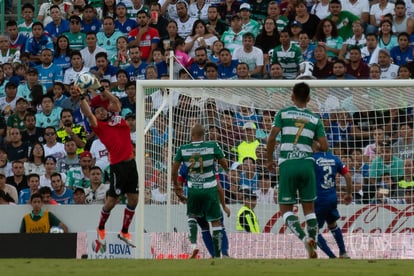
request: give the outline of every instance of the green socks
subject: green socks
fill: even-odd
[[[198,227],[196,219],[192,218],[190,218],[189,220],[188,218],[189,234],[189,239],[191,243],[192,244],[197,244],[197,237]]]
[[[316,241],[317,241],[318,227],[318,225],[315,213],[313,213],[306,215],[305,218],[306,219],[308,236]]]
[[[301,240],[303,240],[304,239],[306,235],[300,224],[297,216],[296,216],[291,212],[286,212],[283,216],[285,223],[292,232]]]
[[[222,227],[220,226],[216,227],[212,227],[213,235],[214,257],[219,257],[221,256],[222,238],[223,236],[222,231]]]

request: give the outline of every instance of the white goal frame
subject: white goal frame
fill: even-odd
[[[312,87],[328,88],[337,87],[345,87],[351,89],[354,87],[364,88],[379,87],[396,87],[413,88],[413,99],[414,97],[414,80],[161,80],[136,80],[136,130],[142,130],[145,125],[145,89],[150,88],[178,88],[182,87],[191,88],[206,88],[210,87],[219,88],[269,88],[292,88],[296,83],[303,82],[308,83]],[[139,183],[139,202],[136,213],[135,224],[136,235],[135,239],[138,245],[136,253],[136,257],[140,258],[144,258],[145,251],[144,226],[145,225],[144,218],[145,204],[143,204],[144,200],[144,191],[145,187],[143,179],[145,174],[144,157],[145,159],[145,139],[144,137],[145,131],[136,131],[136,158],[140,180]],[[170,145],[169,154],[173,155],[172,151]],[[171,183],[170,174],[168,177],[168,183]],[[168,169],[171,170],[171,163]],[[169,101],[172,102],[172,96]],[[171,112],[168,113],[172,116]],[[170,139],[172,138],[170,133]]]

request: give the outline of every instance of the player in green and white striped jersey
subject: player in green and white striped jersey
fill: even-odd
[[[278,203],[286,225],[297,237],[303,241],[308,252],[309,258],[317,258],[316,249],[316,238],[318,233],[318,229],[316,217],[314,210],[314,201],[316,198],[316,183],[312,145],[313,140],[317,140],[320,143],[322,151],[328,151],[328,144],[322,121],[319,116],[305,108],[310,99],[310,87],[304,82],[295,84],[291,98],[295,105],[282,109],[276,114],[271,132],[268,138],[267,150],[268,164],[268,170],[274,170],[273,154],[275,147],[275,140],[279,132],[281,132],[281,150],[279,160],[280,169]],[[307,236],[300,224],[298,218],[293,212],[293,206],[300,198],[307,225]]]
[[[297,76],[300,62],[303,62],[303,57],[302,52],[299,46],[294,43],[292,43],[290,39],[289,30],[286,28],[280,32],[280,40],[281,44],[275,47],[273,51],[272,63],[278,63],[282,65],[283,71],[283,77],[287,79],[295,79]]]
[[[193,252],[191,258],[196,257],[199,251],[197,244],[197,232],[198,228],[196,218],[205,216],[206,220],[212,224],[215,257],[220,257],[221,252],[222,226],[221,220],[222,216],[218,194],[217,182],[216,178],[214,161],[217,160],[224,170],[228,171],[228,165],[222,150],[215,141],[204,141],[205,131],[203,125],[197,124],[191,129],[191,143],[183,145],[179,148],[175,156],[172,171],[172,177],[175,192],[182,202],[187,202],[187,211],[189,230],[189,237],[192,247]],[[183,188],[178,182],[178,172],[182,162],[187,167],[188,171],[187,181],[188,189],[188,198],[183,197]]]

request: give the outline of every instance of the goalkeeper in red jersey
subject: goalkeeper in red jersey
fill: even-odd
[[[108,89],[101,89],[101,92],[109,101],[107,108],[100,106],[94,107],[93,113],[88,103],[82,94],[80,104],[81,110],[87,117],[93,131],[103,143],[109,152],[110,170],[110,186],[107,199],[101,211],[99,225],[97,231],[99,243],[105,244],[105,224],[109,217],[111,211],[118,202],[120,196],[126,193],[127,203],[124,213],[123,225],[118,237],[129,245],[135,247],[131,241],[131,236],[128,230],[135,213],[135,209],[138,203],[138,175],[137,168],[134,156],[134,151],[130,136],[130,128],[124,119],[118,115],[110,115],[110,112],[119,112],[121,109],[121,104],[118,98],[113,95]]]

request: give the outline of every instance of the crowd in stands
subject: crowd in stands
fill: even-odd
[[[300,77],[323,79],[410,79],[414,72],[414,6],[411,1],[365,0],[278,1],[162,0],[153,2],[140,0],[66,0],[52,0],[41,5],[37,15],[32,3],[21,6],[22,21],[6,21],[6,33],[0,36],[0,186],[9,202],[25,204],[34,192],[42,192],[58,204],[102,203],[108,188],[107,172],[109,163],[106,148],[95,136],[79,107],[80,94],[73,84],[80,73],[91,72],[99,78],[102,86],[118,96],[122,104],[122,114],[131,126],[131,141],[135,144],[135,81],[142,79],[294,79]],[[379,112],[333,113],[326,119],[326,130],[332,148],[351,169],[355,186],[354,203],[411,203],[413,199],[413,157],[414,151],[412,110],[392,110]],[[199,109],[192,107],[194,99],[174,92],[173,99],[174,111],[172,127],[175,147],[189,140],[189,128],[197,122],[204,124],[208,130],[209,139],[217,140],[225,151],[233,168],[229,175],[219,174],[225,189],[228,203],[240,202],[239,190],[247,187],[256,191],[259,203],[276,204],[277,174],[266,172],[266,142],[275,112],[241,107],[230,111],[213,100],[202,103]],[[168,111],[166,106],[146,135],[148,153],[146,157],[146,204],[164,204],[167,200],[166,182],[168,127]],[[156,89],[146,99],[146,124],[161,106],[168,89]],[[91,107],[104,106],[108,101],[95,91],[88,91]],[[169,75],[169,56],[174,53],[173,76]],[[338,193],[341,194],[341,179],[338,179]]]

